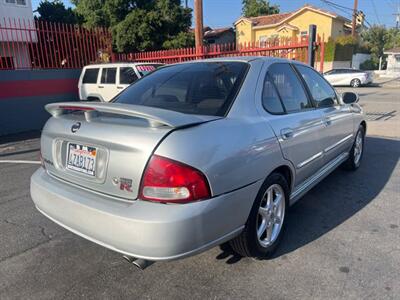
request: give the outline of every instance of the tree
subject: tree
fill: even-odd
[[[387,29],[383,26],[373,25],[375,26],[370,27],[367,31],[363,32],[361,36],[363,41],[365,45],[369,50],[371,54],[371,60],[368,64],[370,68],[376,69],[379,64],[379,60],[383,55],[384,49],[388,49],[392,48],[396,46],[400,46],[400,30],[395,28]]]
[[[268,0],[242,0],[242,14],[246,17],[254,17],[262,15],[266,15],[277,14],[280,12],[279,7],[278,5],[270,5]]]
[[[189,30],[191,23],[191,9],[181,7],[181,0],[73,0],[78,14],[82,15],[84,19],[84,25],[89,28],[97,26],[105,26],[111,29],[113,36],[113,43],[117,51],[124,52],[141,51],[190,46],[193,44],[190,35]]]
[[[81,20],[74,12],[71,8],[66,8],[64,4],[61,0],[55,0],[53,1],[45,0],[40,2],[38,6],[37,11],[39,15],[38,19],[40,20],[52,22],[57,22],[71,24],[75,24],[80,22]]]

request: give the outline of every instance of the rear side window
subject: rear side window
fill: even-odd
[[[117,68],[103,68],[102,70],[101,79],[101,83],[104,84],[115,84],[116,82],[116,76]]]
[[[99,72],[99,68],[88,68],[87,70],[86,68],[82,81],[83,84],[94,84],[97,82],[98,72]]]
[[[138,77],[132,67],[120,67],[120,84],[130,84],[137,80],[138,78]]]
[[[126,89],[115,98],[114,102],[148,106],[171,110],[179,112],[191,114],[223,116],[227,113],[240,87],[248,68],[248,64],[243,62],[202,62],[200,63],[189,63],[165,67],[155,71],[144,77],[133,84]]]
[[[295,72],[289,64],[283,63],[277,63],[270,66],[268,72],[273,82],[277,89],[284,106],[287,112],[294,112],[312,108],[302,84]]]
[[[281,101],[274,85],[269,75],[267,74],[264,81],[262,96],[262,103],[265,109],[269,112],[273,114],[280,114],[284,113],[284,110]]]
[[[310,92],[317,107],[327,107],[334,106],[337,102],[336,98],[336,94],[333,88],[314,70],[308,67],[300,65],[295,65],[296,68],[302,76],[307,85]]]

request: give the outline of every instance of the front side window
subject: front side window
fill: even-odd
[[[117,68],[103,68],[102,70],[101,79],[101,83],[104,84],[115,84],[116,82],[116,76]]]
[[[248,64],[241,62],[202,62],[200,63],[189,63],[164,67],[144,77],[131,85],[116,97],[113,102],[148,106],[171,110],[179,112],[191,114],[223,116],[227,113],[240,87],[248,68]]]
[[[131,67],[120,67],[120,73],[119,71],[120,77],[120,84],[130,84],[137,80],[138,78],[133,68]]]
[[[85,70],[85,73],[83,77],[82,83],[85,84],[96,84],[99,70],[99,68],[89,68]]]
[[[316,107],[328,107],[333,106],[337,103],[336,94],[333,88],[322,78],[320,74],[313,69],[306,66],[296,65],[296,68],[299,72],[303,78],[313,98]]]
[[[302,84],[295,72],[289,64],[285,63],[277,63],[270,66],[268,70],[268,73],[277,89],[284,106],[286,112],[294,112],[312,108]]]

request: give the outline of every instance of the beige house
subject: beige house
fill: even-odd
[[[261,44],[269,39],[279,37],[300,37],[308,35],[309,25],[313,24],[317,25],[317,34],[324,37],[325,42],[331,37],[334,38],[338,36],[347,35],[351,34],[351,22],[350,20],[335,13],[309,5],[306,5],[293,12],[270,15],[249,18],[243,17],[239,18],[234,24],[236,29],[236,40],[238,44],[258,42]],[[358,23],[362,23],[361,19]]]

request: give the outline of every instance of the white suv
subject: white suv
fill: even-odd
[[[109,63],[105,64],[88,65],[84,67],[80,76],[78,87],[80,100],[109,102],[115,96],[135,81],[153,71],[164,64],[158,63]]]

